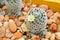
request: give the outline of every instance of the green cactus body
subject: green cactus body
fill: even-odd
[[[22,0],[5,0],[5,5],[6,5],[8,9],[7,12],[8,10],[8,15],[12,15],[13,17],[13,15],[17,17],[22,15],[21,11],[22,5]]]
[[[47,16],[45,11],[39,8],[34,8],[29,11],[27,17],[26,15],[25,23],[27,27],[31,33],[37,35],[37,34],[41,36],[44,36],[47,31],[45,28],[46,28],[47,20]],[[29,18],[29,16],[30,16],[30,17]]]
[[[4,0],[0,0],[0,7],[1,9],[4,5]]]

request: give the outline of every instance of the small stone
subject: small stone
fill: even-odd
[[[47,15],[49,19],[52,15],[53,17],[53,13],[54,14],[52,10],[50,10],[47,14]]]
[[[13,36],[13,32],[12,34],[9,29],[6,29],[6,34],[4,35],[8,38],[11,38]]]
[[[17,27],[17,28],[20,32],[24,32],[23,31],[21,27]]]
[[[45,36],[45,38],[50,38],[51,34],[51,32],[47,32]]]
[[[58,18],[56,21],[56,24],[60,24],[60,20]]]
[[[16,32],[15,32],[13,36],[18,39],[19,38],[23,37],[22,36],[22,33],[18,31]]]
[[[29,9],[26,5],[23,10],[27,12],[28,12]]]
[[[18,21],[17,20],[16,24],[19,28],[22,24],[22,22]]]
[[[60,17],[60,13],[59,12],[55,12],[57,13],[54,13],[55,18],[56,17]]]
[[[3,25],[6,29],[8,26],[8,22],[4,22],[4,25]]]
[[[3,15],[0,15],[0,22],[3,21],[4,17]]]
[[[26,40],[22,37],[19,39],[17,40]]]
[[[0,12],[0,15],[4,15],[3,16],[5,15],[5,11],[1,11],[3,12]]]
[[[31,39],[32,40],[40,40],[40,37],[37,35],[33,35]]]
[[[2,9],[0,7],[0,12],[2,12]]]
[[[7,7],[5,6],[3,6],[2,10],[7,10]]]
[[[56,35],[56,39],[60,40],[60,32],[56,32],[55,35]]]
[[[33,8],[37,6],[36,4],[32,4],[32,6]]]
[[[55,34],[53,32],[50,37],[50,40],[55,40]]]
[[[56,24],[54,23],[51,24],[49,29],[51,30],[49,31],[56,32],[58,28]]]
[[[23,21],[25,20],[25,16],[22,16],[18,18],[18,20]]]
[[[10,20],[9,21],[8,27],[11,32],[15,32],[17,29],[17,27],[14,21],[12,19]]]
[[[21,27],[24,32],[27,31],[28,31],[28,29],[25,24],[24,22],[21,26]]]
[[[54,23],[56,23],[57,17],[53,16],[51,16],[50,19],[52,19]]]
[[[52,19],[48,19],[47,22],[47,24],[52,24],[53,20],[52,22]]]
[[[5,14],[4,21],[9,21],[9,17],[10,16],[6,15]]]
[[[15,16],[9,16],[9,19],[15,19]]]
[[[4,27],[0,27],[0,37],[4,37],[5,35],[5,28]]]
[[[22,12],[25,17],[27,14],[27,12],[23,12],[25,11]]]

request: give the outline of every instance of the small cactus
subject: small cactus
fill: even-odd
[[[45,28],[46,28],[47,21],[47,17],[46,12],[39,8],[34,8],[29,11],[27,17],[26,15],[25,23],[27,27],[31,33],[37,35],[37,34],[43,37],[47,31]]]
[[[0,7],[1,9],[4,5],[4,0],[0,0]]]
[[[22,15],[21,11],[22,5],[22,0],[5,0],[5,5],[6,5],[8,9],[7,12],[8,10],[8,15],[12,16],[10,15],[15,16],[17,17]]]

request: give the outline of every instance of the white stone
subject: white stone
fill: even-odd
[[[51,32],[47,32],[45,36],[45,38],[50,38],[51,34]]]
[[[50,39],[51,40],[55,40],[55,35],[56,34],[52,33]]]
[[[60,40],[60,32],[56,32],[56,34],[55,32],[56,38]]]
[[[14,22],[11,18],[9,21],[10,22]]]
[[[25,40],[23,37],[19,39],[17,40]]]
[[[4,27],[8,27],[8,22],[4,22]]]

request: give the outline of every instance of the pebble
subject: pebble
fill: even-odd
[[[8,22],[4,22],[3,26],[6,28],[8,27]]]
[[[23,12],[25,11],[22,12],[25,17],[27,14],[27,12]]]
[[[37,35],[33,35],[31,39],[32,40],[40,40],[40,37]]]
[[[5,28],[4,27],[0,27],[0,37],[4,37],[5,35]]]
[[[0,7],[0,12],[2,12],[2,9]]]
[[[50,19],[52,19],[54,23],[56,23],[57,17],[53,16],[51,16]]]
[[[27,31],[28,31],[28,29],[26,25],[25,24],[24,22],[21,26],[21,27],[24,32]]]
[[[48,38],[46,39],[50,38],[50,37],[52,33],[51,32],[47,32],[45,36],[45,38]]]
[[[50,40],[55,40],[55,33],[52,33],[50,37]]]
[[[55,35],[56,35],[56,39],[60,40],[60,32],[56,32]]]
[[[22,24],[22,22],[18,21],[17,20],[16,24],[19,28]]]
[[[18,18],[18,20],[23,21],[25,20],[25,16],[22,16]]]
[[[13,32],[12,34],[9,29],[6,29],[6,34],[4,35],[8,38],[11,38],[13,36]]]
[[[54,14],[52,10],[50,10],[47,14],[48,19],[49,18]]]
[[[3,16],[5,15],[5,11],[1,11],[3,12],[0,12],[0,15],[4,15]]]
[[[48,19],[47,22],[47,24],[52,24],[53,20],[52,22],[52,19]]]
[[[4,21],[8,21],[7,22],[9,21],[9,17],[10,16],[6,15],[5,14]]]
[[[26,5],[23,10],[27,12],[28,12],[29,9]]]
[[[58,18],[56,21],[57,26],[59,23],[60,25],[60,20]]]
[[[0,15],[0,22],[3,21],[4,17],[3,15]]]
[[[54,13],[55,18],[56,17],[60,17],[60,13],[59,12],[55,12],[57,13]]]
[[[26,40],[22,37],[19,39],[17,40]]]
[[[15,32],[13,36],[17,39],[22,37],[22,33],[18,31],[16,32]]]
[[[17,28],[16,24],[15,23],[11,18],[9,21],[9,22],[8,26],[10,31],[12,32],[16,32]]]
[[[7,10],[7,7],[5,6],[3,6],[2,10]]]
[[[58,28],[56,24],[54,23],[51,24],[49,29],[51,30],[49,31],[56,32]]]

